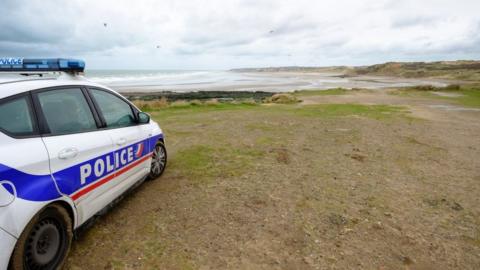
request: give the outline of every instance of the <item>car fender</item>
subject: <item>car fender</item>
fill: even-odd
[[[78,223],[77,212],[72,200],[68,196],[63,196],[58,199],[49,201],[30,201],[18,198],[16,198],[7,206],[0,207],[0,228],[1,228],[13,236],[18,238],[32,218],[44,208],[53,203],[58,203],[65,207],[68,212],[72,215],[72,221],[75,229]],[[0,189],[4,188],[0,184]]]

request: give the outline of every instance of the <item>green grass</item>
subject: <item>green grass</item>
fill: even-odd
[[[238,104],[232,103],[203,104],[200,105],[186,103],[188,104],[171,106],[165,108],[150,110],[149,113],[154,117],[164,118],[173,116],[203,113],[207,112],[216,111],[241,110],[244,109],[250,109],[254,108],[259,107],[257,104],[243,103]]]
[[[188,177],[194,181],[194,184],[200,184],[207,183],[216,177],[229,177],[242,175],[245,172],[254,164],[254,161],[263,156],[265,152],[252,148],[239,148],[228,146],[223,146],[215,147],[204,145],[197,145],[177,152],[175,162],[171,165],[181,171],[183,175]]]
[[[180,107],[170,107],[150,112],[153,118],[166,120],[165,119],[191,114],[194,115],[204,113],[234,110],[256,110],[260,112],[273,113],[288,113],[300,116],[321,117],[334,117],[357,116],[367,117],[380,120],[396,115],[404,114],[406,111],[404,107],[397,106],[381,105],[342,104],[330,104],[308,105],[301,106],[288,104],[278,104],[271,106],[266,106],[247,104],[238,104],[221,103],[213,105],[188,105]],[[248,128],[258,128],[253,126]]]
[[[207,185],[217,178],[235,177],[240,176],[252,169],[258,160],[268,155],[264,146],[275,145],[278,140],[278,133],[282,133],[284,126],[260,121],[245,124],[244,128],[250,132],[260,132],[264,135],[257,138],[251,146],[232,145],[219,138],[214,140],[214,145],[207,144],[195,145],[185,149],[179,149],[176,153],[175,158],[170,165],[191,181],[195,185]],[[154,118],[164,122],[179,123],[183,119],[192,119],[191,123],[185,123],[192,126],[198,121],[214,118],[228,110],[235,110],[239,113],[258,113],[261,120],[261,114],[267,115],[271,114],[294,118],[301,117],[329,118],[342,117],[365,117],[378,120],[383,120],[404,115],[406,110],[402,107],[379,105],[340,104],[294,105],[288,104],[263,106],[259,105],[225,104],[218,104],[214,105],[191,105],[180,107],[165,108],[154,112]],[[210,137],[215,139],[215,132],[211,132]],[[187,132],[184,136],[190,136]],[[206,132],[210,132],[207,127]]]
[[[403,97],[415,97],[432,98],[436,98],[441,96],[439,96],[434,94],[430,91],[425,91],[406,89],[400,89],[396,90],[388,92],[388,94]]]
[[[406,113],[405,107],[396,106],[380,105],[371,105],[349,104],[320,104],[318,105],[307,105],[301,108],[297,109],[292,109],[290,110],[293,114],[301,116],[320,117],[338,117],[357,116],[370,118],[380,120],[390,118],[396,115],[402,115]]]
[[[447,87],[429,87],[424,89],[416,87],[400,89],[390,92],[390,94],[395,95],[406,97],[418,97],[439,99],[447,101],[451,101],[463,106],[470,107],[480,107],[480,87],[476,86],[461,86],[456,89]],[[460,95],[457,97],[453,97],[441,96],[432,92],[437,92],[454,93]]]
[[[283,142],[279,142],[276,138],[264,136],[262,137],[260,137],[255,140],[255,144],[257,145],[270,146],[277,144],[281,144]]]
[[[454,98],[459,104],[470,107],[480,107],[480,89],[464,89],[466,90],[461,90],[460,93],[464,96]]]

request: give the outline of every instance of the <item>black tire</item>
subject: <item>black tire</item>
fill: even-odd
[[[154,180],[160,177],[163,173],[166,167],[167,163],[167,152],[164,144],[162,141],[158,141],[155,146],[155,148],[153,152],[152,159],[151,169],[149,174],[148,177],[149,180]]]
[[[72,221],[69,214],[66,209],[57,204],[53,204],[48,206],[38,214],[34,216],[20,236],[14,249],[10,262],[9,269],[14,270],[40,270],[61,269],[65,263],[68,252],[69,252],[73,236]]]

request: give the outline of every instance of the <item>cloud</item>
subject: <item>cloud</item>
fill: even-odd
[[[0,41],[5,42],[32,43],[49,43],[51,44],[60,42],[65,39],[66,35],[76,27],[71,21],[65,20],[58,16],[61,12],[68,16],[69,8],[60,8],[52,2],[46,2],[42,5],[43,9],[48,10],[48,13],[42,12],[33,12],[27,3],[18,3],[17,1],[5,0],[1,2],[3,14],[0,18]]]
[[[410,15],[405,15],[404,17],[396,18],[392,23],[392,27],[395,28],[404,28],[409,27],[424,26],[434,24],[440,20],[440,18],[427,16],[422,16],[418,15],[414,16]]]
[[[127,1],[123,0],[73,0],[69,1],[51,0],[0,0],[1,9],[4,15],[0,17],[0,56],[51,57],[79,57],[87,59],[87,64],[94,68],[229,68],[243,66],[286,65],[333,65],[366,64],[395,60],[427,60],[466,58],[480,58],[480,18],[477,14],[480,4],[479,0],[460,0],[455,2],[444,0],[405,1],[382,0],[327,0],[323,1],[307,0],[238,0],[226,1],[216,0],[164,1],[146,0]]]

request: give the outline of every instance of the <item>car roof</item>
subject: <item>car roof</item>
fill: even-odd
[[[0,99],[32,90],[60,86],[82,85],[106,88],[110,90],[109,88],[90,81],[80,75],[72,75],[64,72],[58,73],[54,74],[42,74],[41,78],[38,74],[31,74],[28,76],[22,75],[18,73],[0,73]]]

